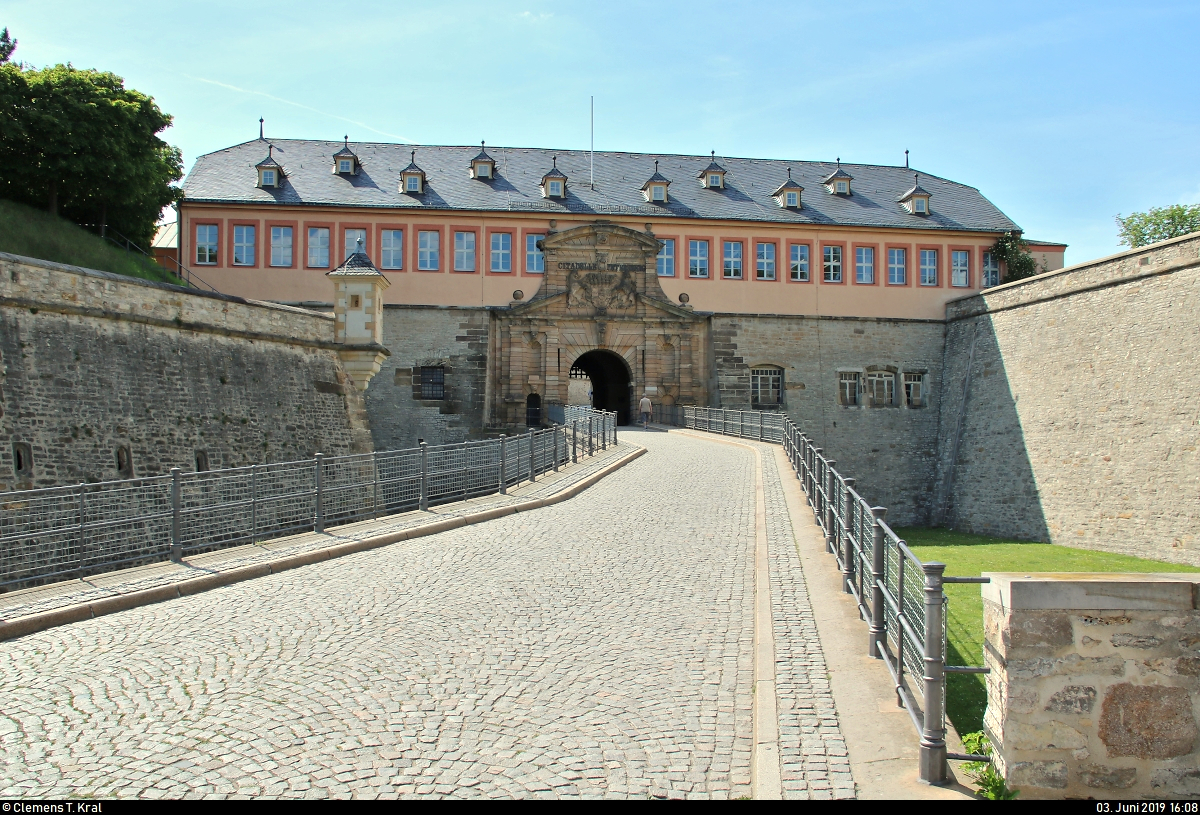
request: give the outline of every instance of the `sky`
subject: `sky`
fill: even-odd
[[[455,2],[211,2],[55,0],[0,0],[0,21],[20,43],[14,58],[38,66],[63,62],[115,72],[175,117],[163,138],[181,148],[187,169],[199,155],[258,137],[260,115],[268,137],[458,144],[586,149],[589,145],[589,98],[594,97],[596,150],[698,154],[902,165],[908,148],[913,168],[978,188],[1035,239],[1069,243],[1068,264],[1120,252],[1114,215],[1200,200],[1200,83],[1194,58],[1200,26],[1200,3],[1192,2],[751,2]]]

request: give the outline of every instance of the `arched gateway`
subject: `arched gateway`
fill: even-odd
[[[705,320],[686,307],[668,301],[657,278],[654,260],[661,246],[655,235],[600,221],[559,232],[551,231],[544,240],[545,276],[540,289],[532,299],[493,312],[492,351],[489,355],[490,417],[492,426],[524,425],[529,395],[537,395],[544,404],[566,404],[569,372],[573,365],[587,371],[594,384],[594,405],[619,412],[622,424],[631,420],[633,403],[646,391],[657,405],[707,405],[708,360]]]

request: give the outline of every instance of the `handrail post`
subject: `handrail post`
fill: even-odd
[[[843,486],[842,495],[842,512],[843,516],[841,525],[843,556],[843,592],[852,594],[857,569],[854,560],[854,550],[851,524],[853,515],[853,507],[851,495],[851,490],[857,480],[853,478],[845,478],[842,482]]]
[[[86,526],[85,505],[85,496],[86,484],[80,483],[78,486],[78,509],[79,521],[78,525],[79,547],[79,567],[82,573],[86,554],[85,541]]]
[[[935,785],[947,783],[947,767],[944,716],[944,695],[945,691],[943,621],[944,598],[943,593],[943,577],[945,563],[923,563],[925,602],[924,654],[924,696],[923,700],[924,726],[920,742],[920,780]]]
[[[536,438],[535,431],[530,430],[529,435],[530,453],[529,451],[530,473],[530,483],[536,482],[537,467],[536,452]]]
[[[172,481],[171,488],[172,521],[171,526],[171,548],[170,559],[175,562],[180,562],[182,558],[181,531],[181,468],[173,467],[170,471]]]
[[[763,441],[763,436],[764,418],[763,414],[760,410],[758,416],[758,439],[760,442]]]
[[[257,465],[251,465],[251,543],[256,543],[257,539]]]
[[[607,450],[608,424],[608,415],[606,413],[601,415],[601,447],[602,451]]]
[[[836,499],[835,487],[838,477],[834,469],[835,460],[827,460],[825,464],[825,474],[826,474],[824,495],[825,515],[826,522],[825,527],[827,552],[835,553],[835,526],[837,509],[835,505]]]
[[[323,488],[323,454],[318,452],[314,455],[315,469],[315,516],[314,525],[316,533],[324,533],[324,525]]]
[[[379,477],[377,455],[377,451],[372,451],[371,457],[373,476],[373,508],[372,515],[374,519],[378,518]]]
[[[571,461],[573,465],[578,463],[577,443],[578,421],[577,418],[572,420],[571,431]]]
[[[420,479],[419,510],[424,511],[428,510],[428,444],[422,439],[419,446],[420,448],[420,466],[421,464]]]
[[[594,456],[594,443],[593,416],[589,411],[588,418],[588,453],[589,457]]]
[[[506,434],[501,434],[499,438],[499,493],[503,495],[507,494],[506,475]]]
[[[558,473],[559,467],[559,437],[558,428],[556,427],[552,429],[553,439],[553,471]]]
[[[881,507],[872,507],[873,523],[871,603],[871,613],[868,655],[874,658],[882,658],[879,644],[886,637],[886,620],[882,584],[884,579],[885,557],[885,536],[882,523],[888,509]]]

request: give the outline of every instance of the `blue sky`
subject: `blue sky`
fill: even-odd
[[[977,187],[1035,238],[1069,243],[1069,264],[1118,251],[1114,214],[1200,200],[1200,89],[1194,57],[1200,26],[1200,4],[1193,2],[993,3],[795,2],[687,3],[406,2],[124,2],[104,4],[80,0],[2,0],[0,20],[21,41],[16,57],[36,65],[65,62],[117,72],[176,118],[165,138],[182,148],[188,168],[197,155],[256,137],[260,114],[269,136],[414,142],[587,148],[590,95],[595,95],[597,149],[726,155],[901,164],[908,148],[914,168]]]

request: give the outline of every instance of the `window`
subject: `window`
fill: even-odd
[[[202,450],[195,450],[195,466],[196,472],[202,472],[210,470],[208,456],[206,451]]]
[[[492,233],[490,240],[490,271],[500,273],[508,273],[512,271],[512,235],[508,233]]]
[[[362,305],[362,299],[361,294],[351,294],[349,297],[349,308],[354,309],[361,309]]]
[[[790,277],[793,282],[808,282],[810,279],[809,260],[809,245],[794,244],[790,248]]]
[[[420,399],[440,400],[445,398],[444,377],[444,366],[422,366],[420,370]]]
[[[739,241],[725,241],[724,249],[723,277],[727,279],[741,279],[743,276],[742,257],[743,253],[743,244]]]
[[[863,284],[873,284],[875,281],[875,261],[874,248],[870,247],[856,247],[855,254],[856,283]]]
[[[651,200],[655,202],[663,202],[666,198],[666,188],[661,185],[651,185]]]
[[[271,230],[271,254],[270,265],[278,267],[288,267],[292,266],[293,248],[293,231],[291,227],[285,227],[273,226]]]
[[[367,243],[366,239],[367,231],[364,229],[345,229],[345,259],[358,252],[367,253]]]
[[[548,195],[551,197],[558,197],[562,195],[562,184],[560,181],[552,180],[548,184]]]
[[[544,239],[544,235],[526,235],[526,272],[541,274],[545,272],[545,258],[544,253],[539,244]]]
[[[788,192],[785,194],[786,206],[789,207],[797,207],[799,203],[799,195],[795,192]]]
[[[330,252],[330,229],[325,227],[309,227],[308,232],[308,267],[323,268],[329,266]]]
[[[491,165],[487,162],[479,162],[475,165],[476,173],[476,177],[482,179],[491,177]]]
[[[406,189],[410,192],[420,192],[421,188],[421,181],[419,176],[414,174],[406,177],[407,178]]]
[[[756,243],[756,280],[776,280],[776,245],[772,243]]]
[[[920,250],[920,284],[923,286],[938,286],[938,250],[926,249]]]
[[[829,283],[838,283],[842,282],[842,255],[843,251],[842,247],[836,246],[827,246],[823,248],[824,260],[824,272],[823,281]]]
[[[340,159],[338,165],[338,173],[351,173],[353,169],[353,164],[351,159]]]
[[[32,476],[33,468],[32,450],[30,444],[21,442],[14,442],[12,446],[13,464],[14,474],[18,476]]]
[[[839,372],[839,380],[838,403],[841,405],[854,406],[859,404],[859,384],[860,374],[857,372]]]
[[[721,185],[721,178],[720,174],[713,173],[708,175],[708,186],[711,188],[719,188]]]
[[[218,226],[205,224],[196,226],[196,264],[210,265],[218,263]]]
[[[660,250],[656,258],[656,268],[658,276],[663,277],[675,277],[675,239],[662,239]]]
[[[920,373],[904,373],[903,378],[905,397],[905,402],[908,407],[916,408],[924,406],[924,397],[925,393],[924,384],[924,374]]]
[[[840,194],[844,194],[848,192],[848,185],[846,181],[840,181],[840,180],[836,182],[836,191]]]
[[[999,285],[1000,281],[1000,272],[999,263],[994,253],[990,252],[983,252],[982,275],[981,287],[987,287]]]
[[[133,478],[133,467],[130,447],[123,445],[117,447],[115,451],[116,467],[119,474],[122,478],[129,479]]]
[[[276,171],[272,169],[263,169],[261,181],[263,187],[273,187],[276,183]]]
[[[895,401],[895,377],[893,373],[885,371],[876,371],[867,373],[867,390],[870,397],[870,404],[876,407],[893,405]]]
[[[476,237],[474,232],[455,231],[454,236],[454,270],[471,272],[475,271],[475,259]]]
[[[965,287],[969,286],[970,277],[969,272],[969,251],[953,250],[951,253],[951,285],[957,287]]]
[[[779,368],[769,367],[751,369],[751,400],[753,406],[768,406],[781,404],[783,370]]]
[[[914,212],[917,214],[925,214],[928,212],[926,199],[922,197],[918,197],[913,200],[914,206]]]
[[[689,277],[696,278],[707,278],[709,274],[709,242],[705,240],[690,240],[689,245]]]
[[[436,231],[419,231],[418,236],[418,270],[431,271],[438,271],[440,262],[440,233]]]
[[[256,227],[247,225],[235,225],[234,230],[234,265],[254,265],[256,256],[255,237]]]
[[[900,248],[891,248],[887,250],[888,252],[888,283],[894,285],[906,285],[906,272],[907,260],[906,249]]]
[[[398,270],[403,268],[403,240],[404,234],[402,230],[386,229],[381,232],[381,262],[384,269]]]

